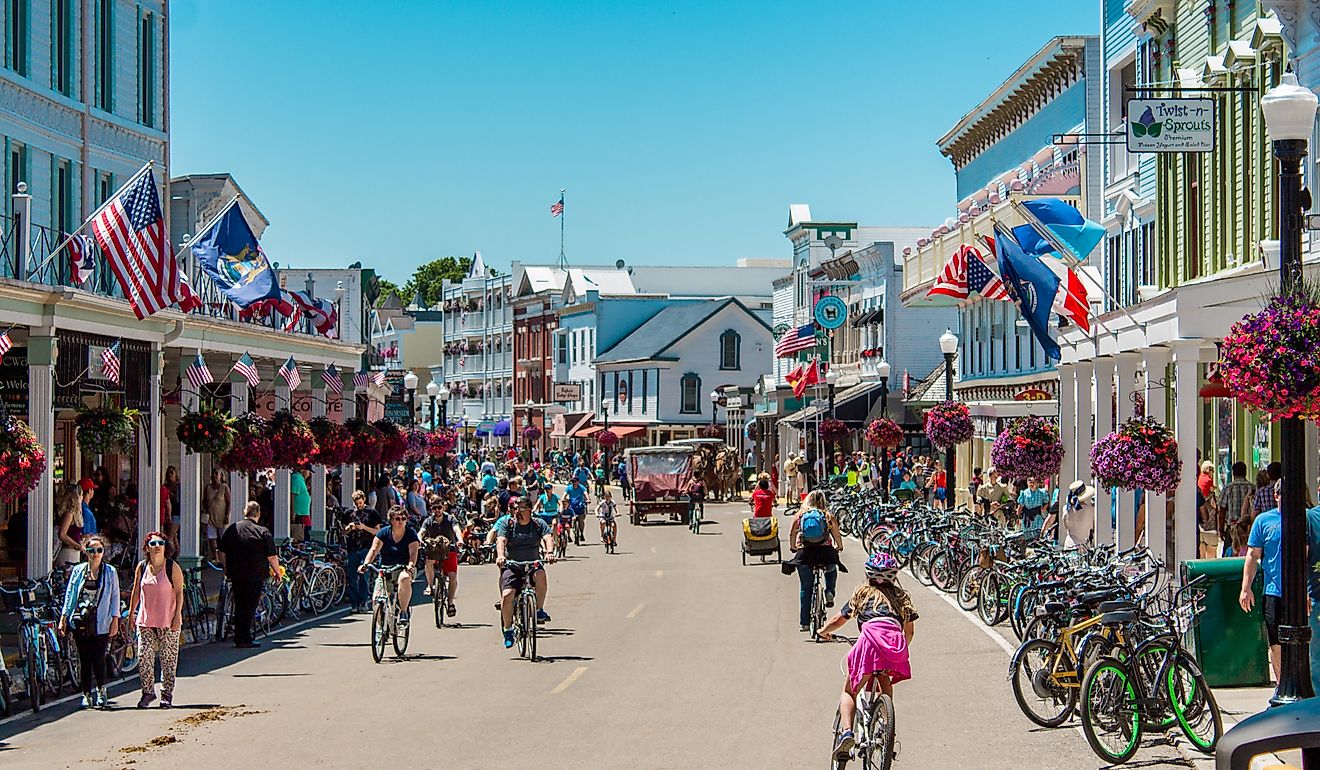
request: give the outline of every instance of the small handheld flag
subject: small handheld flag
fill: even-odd
[[[294,357],[290,356],[279,369],[278,373],[288,386],[292,390],[297,388],[301,382],[301,379]]]
[[[201,354],[198,354],[195,359],[187,368],[185,373],[190,385],[195,390],[199,390],[204,385],[213,383],[213,377]]]
[[[117,384],[121,384],[121,363],[119,354],[120,350],[120,341],[116,340],[113,344],[104,349],[101,356],[102,367],[105,378]]]

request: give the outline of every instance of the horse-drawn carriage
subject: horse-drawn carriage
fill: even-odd
[[[694,449],[693,466],[693,475],[701,480],[705,487],[707,501],[721,502],[737,498],[742,488],[742,471],[741,460],[737,450],[728,446],[721,438],[692,438],[672,441],[670,446],[686,446]]]
[[[654,447],[630,448],[624,451],[633,493],[630,503],[630,522],[635,525],[643,524],[648,516],[664,516],[671,521],[680,521],[685,525],[689,524],[691,505],[688,490],[692,478],[693,458],[695,451],[692,447],[671,445]]]

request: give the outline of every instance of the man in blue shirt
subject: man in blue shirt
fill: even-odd
[[[1280,646],[1278,629],[1282,607],[1281,513],[1276,507],[1262,513],[1253,521],[1248,538],[1239,603],[1245,612],[1250,612],[1256,602],[1252,587],[1258,567],[1262,573],[1264,585],[1263,613],[1269,645],[1270,666],[1277,682],[1280,670]],[[1275,483],[1275,493],[1278,500],[1279,481]]]
[[[585,461],[580,460],[578,465],[574,470],[572,478],[575,480],[580,481],[585,487],[590,481],[591,475],[585,464]]]
[[[567,488],[565,495],[568,507],[574,517],[574,527],[578,526],[579,520],[584,520],[588,506],[587,488],[582,482],[575,478]]]

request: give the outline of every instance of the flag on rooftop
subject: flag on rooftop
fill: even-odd
[[[191,364],[186,368],[185,375],[194,391],[200,390],[203,385],[214,383],[213,377],[204,360],[203,356],[199,353]]]
[[[301,380],[294,357],[290,356],[279,368],[278,373],[291,390],[297,389]]]
[[[789,329],[776,344],[774,354],[776,358],[788,357],[800,351],[816,347],[815,328],[815,323],[809,323],[802,326]]]
[[[235,364],[232,370],[236,371],[245,378],[251,387],[257,386],[261,381],[260,375],[254,362],[249,353],[245,352]]]
[[[564,211],[564,199],[561,194],[561,198],[556,202],[551,205],[550,210],[552,217],[558,217],[562,215]]]

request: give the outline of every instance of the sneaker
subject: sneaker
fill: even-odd
[[[97,707],[105,709],[111,706],[105,687],[99,687],[94,692]]]
[[[96,706],[95,695],[91,693],[87,693],[82,695],[81,702],[81,708],[86,709]]]
[[[453,618],[456,614],[457,610],[455,604],[451,603],[447,605],[446,612],[447,616]]]
[[[507,649],[512,648],[514,644],[514,634],[512,629],[503,629],[503,635],[504,647]]]
[[[837,760],[846,760],[851,757],[851,752],[855,745],[855,739],[851,730],[845,730],[840,736],[836,744],[834,751],[834,758]]]
[[[168,709],[172,708],[172,695],[162,695],[160,702],[160,708],[164,709]]]
[[[809,625],[805,624],[801,624],[799,628],[800,632],[808,632],[809,630]]]
[[[537,610],[536,616],[537,622],[542,623],[548,623],[551,621],[551,617],[549,615],[544,609],[539,609],[541,610]]]
[[[147,707],[154,701],[156,700],[156,696],[154,692],[143,692],[137,704],[137,708],[142,709]]]
[[[828,608],[833,608],[835,601],[835,595],[831,592],[827,592],[825,595],[825,606]]]
[[[432,595],[432,587],[429,585],[424,588],[424,596],[428,597]]]
[[[399,612],[398,621],[397,621],[399,626],[407,626],[410,621],[410,610],[408,611]]]

